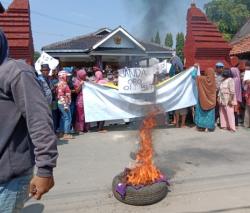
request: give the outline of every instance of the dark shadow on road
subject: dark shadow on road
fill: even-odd
[[[42,204],[33,204],[29,205],[24,208],[23,209],[21,212],[22,213],[43,213],[44,209],[44,205]]]
[[[250,209],[250,206],[244,206],[240,207],[231,208],[221,209],[208,211],[204,211],[194,212],[195,211],[189,212],[182,212],[185,213],[221,213],[234,211],[239,210],[245,210]]]
[[[230,164],[239,160],[243,161],[243,160],[248,158],[248,154],[247,152],[243,152],[233,151],[226,149],[219,149],[213,148],[209,149],[205,149],[198,147],[184,147],[181,149],[168,151],[164,150],[160,153],[159,152],[160,159],[161,161],[165,161],[166,163],[171,162],[175,162],[175,166],[176,165],[181,167],[181,165],[186,164],[191,165],[195,167],[198,167],[202,165],[206,165],[208,166],[216,164],[222,164],[226,163]]]
[[[64,145],[68,144],[68,140],[58,140],[57,144],[58,146],[63,145]]]

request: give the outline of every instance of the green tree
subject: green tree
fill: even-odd
[[[158,44],[161,44],[160,35],[159,36],[159,31],[157,31],[154,42]]]
[[[208,17],[211,21],[216,23],[219,29],[224,35],[225,39],[230,40],[238,31],[243,25],[250,16],[250,12],[248,8],[250,8],[250,1],[248,0],[212,0],[212,1],[206,4],[205,6],[205,10]]]
[[[40,52],[36,51],[34,53],[33,59],[34,57],[34,61],[35,63],[40,56],[41,55]]]
[[[185,38],[183,33],[181,32],[182,33],[177,33],[176,38],[176,55],[179,56],[183,63],[184,59],[184,54],[183,50],[184,46],[184,42]]]
[[[248,10],[250,11],[250,1],[248,0],[235,0],[236,5],[237,4],[241,4],[246,5]]]
[[[173,46],[173,38],[172,33],[167,33],[165,39],[165,46],[168,47],[172,48]]]

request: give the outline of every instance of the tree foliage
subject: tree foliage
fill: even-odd
[[[36,51],[35,50],[33,58],[34,60],[35,63],[40,56],[41,55],[40,52]]]
[[[230,40],[238,31],[243,25],[250,16],[250,1],[248,0],[212,0],[212,1],[206,4],[205,6],[205,10],[208,17],[211,21],[216,23],[219,29],[224,35],[224,37],[228,40]]]
[[[154,42],[158,44],[161,44],[160,35],[159,36],[159,32],[158,30],[155,37],[155,41]]]
[[[176,38],[176,55],[179,56],[182,61],[184,60],[184,55],[183,51],[185,38],[183,33],[181,32],[182,33],[177,33]]]
[[[248,10],[250,11],[250,1],[248,0],[235,0],[236,5],[237,4],[241,4],[246,5]]]
[[[165,39],[165,46],[168,47],[172,48],[173,46],[173,38],[172,33],[167,33]]]

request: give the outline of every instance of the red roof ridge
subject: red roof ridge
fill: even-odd
[[[202,10],[196,7],[195,4],[192,4],[187,13],[187,31],[185,43],[184,48],[185,62],[185,66],[188,67],[192,66],[196,63],[200,64],[202,71],[209,67],[213,64],[213,67],[218,60],[223,61],[227,67],[229,64],[229,53],[231,48],[227,41],[223,37],[214,23],[210,21]]]
[[[14,9],[21,10],[29,10],[29,0],[13,0],[13,1],[8,8],[7,12],[10,12],[12,10],[16,10]]]
[[[10,51],[10,57],[17,59],[22,59],[26,60],[29,64],[33,64],[33,58],[34,50],[30,18],[30,11],[29,0],[13,0],[12,2],[4,13],[0,13],[0,26],[5,33],[8,40]]]

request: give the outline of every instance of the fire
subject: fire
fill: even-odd
[[[158,111],[154,111],[149,114],[143,121],[142,127],[140,130],[140,148],[137,154],[136,155],[136,163],[134,167],[135,168],[130,169],[127,174],[126,179],[127,184],[134,185],[134,186],[139,185],[146,185],[151,184],[160,179],[161,175],[160,171],[157,169],[153,162],[153,157],[152,136],[152,129],[156,126],[157,122],[155,117]]]

